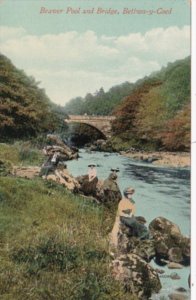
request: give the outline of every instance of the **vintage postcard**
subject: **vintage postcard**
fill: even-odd
[[[0,0],[0,199],[0,300],[129,300],[144,299],[176,300],[191,299],[195,276],[191,264],[191,156],[191,16],[192,2],[186,0]]]

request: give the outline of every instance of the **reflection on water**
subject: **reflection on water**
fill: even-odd
[[[118,155],[114,153],[110,154],[102,153],[99,152],[87,153],[83,149],[80,153],[81,157],[77,160],[67,162],[68,168],[73,175],[76,176],[86,174],[88,164],[92,162],[98,165],[97,169],[98,177],[102,179],[106,179],[112,167],[119,167],[120,169],[118,181],[121,192],[126,186],[131,186],[135,188],[136,192],[134,195],[137,210],[136,214],[144,216],[148,223],[158,216],[162,216],[167,218],[179,226],[183,234],[189,236],[190,234],[190,170],[181,168],[176,169],[154,166],[148,163],[143,163],[135,162],[129,158]],[[180,275],[181,279],[174,283],[178,287],[181,286],[188,290],[187,280],[190,270],[189,266],[181,270],[177,270]],[[170,279],[161,279],[163,287],[161,294],[173,290],[174,282]],[[152,299],[160,299],[160,295],[159,295]],[[165,271],[171,273],[169,269]]]
[[[124,172],[125,174],[130,175],[135,179],[144,181],[147,183],[152,184],[156,182],[157,184],[158,182],[162,183],[162,179],[164,178],[164,182],[168,184],[172,184],[174,189],[175,188],[180,188],[176,186],[175,186],[173,181],[171,181],[171,177],[173,179],[181,179],[190,180],[190,171],[187,169],[180,169],[162,168],[154,166],[155,167],[151,167],[148,165],[142,165],[130,163],[125,165]]]

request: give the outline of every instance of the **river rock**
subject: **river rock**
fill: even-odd
[[[110,237],[110,247],[113,254],[117,256],[120,254],[135,254],[139,256],[143,259],[148,262],[156,255],[154,241],[153,239],[148,239],[142,240],[139,238],[135,236],[133,236],[129,228],[125,225],[121,224],[121,223],[117,217]]]
[[[55,152],[59,152],[60,153],[59,157],[61,161],[71,160],[72,159],[76,159],[79,157],[78,153],[78,149],[74,147],[70,147],[63,142],[61,138],[56,135],[52,134],[48,134],[47,136],[47,140],[53,145],[49,145],[44,148],[47,156],[52,156]]]
[[[56,182],[64,186],[68,189],[73,192],[78,192],[80,188],[80,185],[78,181],[70,174],[66,168],[63,168],[58,166],[56,170],[55,169],[54,174],[49,174],[46,178],[47,180],[51,180]]]
[[[89,147],[91,151],[102,151],[102,147],[105,147],[107,143],[106,140],[102,139],[99,139],[97,140],[92,143],[88,145],[85,145]]]
[[[135,217],[138,222],[142,224],[145,224],[147,222],[145,218],[142,216],[137,216]]]
[[[138,244],[136,245],[135,246],[132,252],[136,254],[145,260],[145,261],[150,262],[152,258],[156,256],[154,241],[152,240],[142,240],[136,239],[138,240]]]
[[[167,219],[163,217],[159,217],[155,219],[149,224],[149,229],[154,240],[155,240],[155,244],[156,254],[159,258],[163,258],[168,259],[173,262],[184,264],[188,265],[190,262],[190,239],[182,235],[180,230],[178,226]]]
[[[167,266],[169,269],[182,269],[183,267],[184,266],[178,263],[173,262],[169,262]]]
[[[175,280],[179,280],[181,277],[176,273],[171,273],[170,276],[171,279]]]
[[[160,269],[155,269],[155,271],[159,274],[164,274],[166,272],[164,270]]]
[[[185,300],[189,299],[187,295],[182,294],[178,293],[173,293],[167,296],[170,298],[168,299],[173,300]]]
[[[180,247],[173,247],[169,249],[168,253],[169,259],[171,262],[175,262],[178,263],[182,261],[183,261],[182,251]]]
[[[64,161],[68,160],[77,159],[78,157],[78,152],[76,152],[72,150],[67,146],[61,147],[63,146],[54,145],[52,146],[46,146],[45,148],[47,157],[48,156],[52,156],[55,152],[59,152],[59,157],[60,161]]]
[[[153,163],[155,161],[159,160],[160,158],[161,157],[150,156],[142,159],[144,161],[142,162]]]
[[[187,291],[185,288],[181,287],[180,287],[176,289],[176,291],[182,293],[186,293]]]
[[[138,299],[143,299],[141,300],[148,299],[153,293],[158,293],[161,288],[161,284],[157,272],[144,260],[136,254],[127,254],[129,255],[124,254],[116,258],[112,263],[112,273],[115,279],[121,282],[125,286],[126,290],[128,290],[134,295],[138,297]]]

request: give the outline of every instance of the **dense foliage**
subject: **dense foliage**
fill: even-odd
[[[34,136],[42,132],[52,131],[56,129],[60,122],[59,113],[59,108],[49,100],[44,90],[38,87],[39,83],[32,77],[28,77],[23,71],[19,70],[13,65],[9,59],[2,55],[0,55],[0,133],[1,139],[19,138]]]
[[[84,98],[80,97],[75,98],[71,100],[65,105],[65,109],[68,114],[77,114],[82,115],[86,113],[86,114],[91,115],[110,115],[112,111],[115,107],[121,100],[123,98],[128,95],[131,91],[134,85],[128,82],[124,82],[126,83],[112,87],[108,92],[105,92],[103,88],[102,88],[93,95],[89,92]]]
[[[132,91],[129,96],[125,97],[119,105],[113,112],[116,116],[116,119],[113,123],[113,134],[119,143],[124,144],[126,149],[132,146],[139,148],[150,149],[148,150],[162,149],[172,151],[184,151],[189,150],[190,146],[190,58],[167,64],[168,66],[150,76],[136,82]]]
[[[114,150],[127,149],[131,147],[135,147],[140,149],[153,150],[186,151],[190,149],[190,56],[185,59],[170,63],[159,71],[153,73],[139,80],[135,84],[127,82],[111,88],[108,92],[104,92],[103,88],[93,95],[88,93],[85,98],[79,97],[71,100],[65,107],[66,113],[72,114],[105,115],[113,114],[117,117],[113,124],[113,136],[110,143]]]

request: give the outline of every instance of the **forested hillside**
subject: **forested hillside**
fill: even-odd
[[[110,115],[113,109],[118,105],[121,100],[131,92],[133,88],[133,84],[129,83],[130,82],[125,82],[125,83],[113,87],[107,92],[105,92],[103,88],[102,88],[93,95],[89,92],[84,98],[80,97],[75,98],[71,100],[65,105],[65,109],[68,114],[77,114],[82,115],[86,113],[86,114],[90,115],[94,114],[95,115]]]
[[[0,54],[0,134],[1,140],[12,138],[36,136],[38,134],[44,132],[53,131],[59,124],[59,110],[57,106],[51,102],[45,93],[44,89],[38,87],[39,83],[32,77],[28,77],[25,72],[16,68],[8,58]]]
[[[134,86],[133,90],[129,96],[125,97],[121,103],[113,112],[116,116],[116,119],[113,123],[113,143],[123,148],[129,148],[130,146],[147,149],[165,149],[171,151],[189,150],[190,146],[190,56],[188,58],[171,63],[160,71],[155,73],[150,76],[138,81]]]

